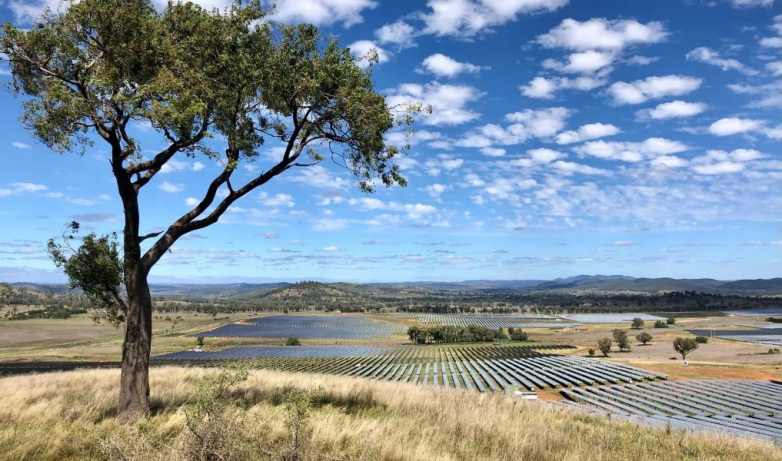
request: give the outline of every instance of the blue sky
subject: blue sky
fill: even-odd
[[[349,174],[327,161],[317,166],[288,172],[241,201],[217,224],[180,240],[152,271],[152,281],[229,282],[312,279],[369,282],[428,280],[549,279],[580,274],[621,274],[642,277],[741,279],[779,277],[782,254],[782,2],[778,0],[440,0],[418,1],[344,0],[278,0],[274,21],[311,22],[359,56],[375,48],[381,61],[374,68],[376,87],[392,105],[417,99],[433,106],[433,113],[418,120],[409,151],[399,162],[410,185],[361,194]],[[20,102],[6,90],[0,92],[0,281],[63,282],[43,251],[47,239],[59,235],[65,223],[75,219],[96,232],[120,231],[122,213],[104,147],[98,143],[84,154],[54,154],[30,137],[18,121]],[[142,230],[161,230],[190,208],[218,167],[208,159],[180,157],[142,191]],[[0,0],[0,19],[26,28],[48,3],[56,8],[57,1]],[[163,144],[150,128],[138,124],[133,130],[150,156]],[[272,144],[257,163],[243,167],[241,174],[247,181],[278,152]],[[12,81],[7,68],[0,66],[0,83]],[[224,6],[229,0],[203,0],[204,6]],[[389,133],[389,142],[404,143],[401,133]]]

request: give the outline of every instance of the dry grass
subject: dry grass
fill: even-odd
[[[331,376],[255,371],[229,395],[237,399],[207,413],[198,413],[199,385],[218,371],[169,367],[151,369],[154,414],[149,420],[134,426],[120,426],[113,417],[119,373],[110,369],[0,378],[0,460],[34,459],[52,460],[75,459],[211,459],[306,459],[551,460],[670,460],[693,459],[724,460],[782,460],[782,450],[769,443],[714,434],[694,434],[618,423],[539,403],[527,403],[497,394],[483,394]],[[294,448],[291,428],[298,428],[299,445]]]

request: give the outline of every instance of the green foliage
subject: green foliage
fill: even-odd
[[[637,317],[633,319],[631,324],[631,328],[635,329],[639,329],[643,327],[644,325],[644,321],[639,317]]]
[[[105,320],[116,326],[123,322],[127,310],[123,290],[123,265],[116,234],[98,236],[93,232],[84,237],[80,246],[75,249],[70,246],[69,242],[75,239],[80,227],[75,220],[66,227],[63,244],[58,244],[52,239],[48,240],[47,251],[57,267],[63,270],[68,278],[68,289],[82,289],[94,321]]]
[[[675,324],[676,321],[675,318],[672,317],[668,317],[666,321],[668,325],[672,325]]]
[[[607,357],[611,350],[612,343],[611,339],[607,338],[603,338],[598,341],[598,348],[604,356],[605,357]]]
[[[527,333],[520,329],[516,329],[510,336],[510,338],[514,341],[527,341],[529,340],[528,335]]]
[[[699,344],[695,339],[691,338],[685,338],[677,337],[673,342],[673,346],[676,352],[682,355],[682,359],[684,360],[688,354],[698,348]]]
[[[473,325],[466,327],[444,326],[439,326],[428,328],[421,328],[417,326],[411,326],[408,330],[408,337],[410,341],[416,344],[425,344],[429,342],[440,343],[471,342],[490,342],[499,339],[507,339],[507,336],[500,329],[494,330],[484,327]],[[517,329],[513,334],[521,334],[525,336],[527,335]]]
[[[199,347],[203,347],[204,345],[205,340],[204,336],[198,336],[196,339],[197,344]]]
[[[653,337],[648,333],[644,331],[637,335],[636,336],[637,341],[644,345],[652,341]]]
[[[661,320],[657,320],[654,325],[654,328],[668,328],[668,325],[671,323],[669,322],[667,323]]]
[[[623,330],[615,329],[613,332],[613,338],[620,350],[620,351],[624,351],[626,348],[629,352],[630,348],[629,339],[628,340],[627,332]]]
[[[301,342],[300,342],[299,338],[293,337],[289,337],[291,338],[287,338],[285,342],[285,346],[301,346]]]
[[[700,336],[696,336],[695,341],[700,344],[705,344],[708,342],[708,338],[706,336],[702,336],[698,335]]]
[[[595,355],[595,350],[593,348],[589,348],[591,349],[588,349],[588,354],[591,358],[592,357]]]

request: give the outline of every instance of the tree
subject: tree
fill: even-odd
[[[672,317],[668,317],[666,321],[668,325],[672,325],[675,324],[676,321],[675,318]]]
[[[607,338],[603,338],[598,341],[597,346],[598,344],[598,349],[603,353],[604,357],[607,357],[611,350],[612,343],[611,339]]]
[[[97,285],[90,278],[92,271],[68,273],[71,286],[107,288],[105,309],[120,311],[125,325],[118,410],[121,421],[132,421],[149,414],[149,360],[152,338],[152,304],[147,277],[154,266],[181,237],[215,223],[236,201],[288,170],[313,166],[328,157],[356,176],[360,190],[372,192],[375,178],[385,186],[406,183],[394,161],[399,149],[386,144],[384,135],[397,124],[409,125],[421,105],[398,108],[399,118],[374,89],[370,70],[357,65],[349,51],[333,41],[325,44],[313,25],[284,26],[265,21],[261,1],[237,2],[224,11],[208,11],[190,2],[170,2],[163,12],[156,11],[151,0],[68,0],[59,13],[48,12],[26,31],[5,23],[0,40],[0,51],[11,65],[13,92],[24,97],[22,122],[40,142],[56,152],[85,151],[96,138],[105,148],[124,211],[124,224],[118,251],[120,266]],[[140,226],[142,211],[140,195],[169,161],[201,155],[217,164],[219,171],[206,186],[198,203],[159,232],[144,233]],[[246,183],[233,175],[239,166],[258,157],[269,142],[282,148],[282,155]],[[155,154],[146,157],[132,130],[141,124],[153,128],[164,147]],[[96,257],[113,259],[111,242],[99,243]],[[208,140],[221,138],[225,149],[213,149]],[[115,283],[118,277],[121,294],[114,297]]]
[[[299,339],[295,337],[291,337],[286,339],[285,346],[301,346],[301,343]]]
[[[620,351],[624,351],[625,349],[629,350],[630,346],[627,334],[627,332],[623,330],[615,329],[617,330],[613,330],[613,337],[616,342],[618,347],[619,347]]]
[[[636,336],[637,341],[638,341],[643,345],[647,345],[653,338],[650,334],[644,331],[637,335]]]
[[[691,338],[685,338],[677,337],[673,342],[673,346],[676,352],[682,355],[682,359],[685,360],[686,356],[691,352],[697,349],[699,345],[695,339]]]
[[[643,327],[644,325],[644,320],[639,317],[637,317],[633,319],[631,324],[631,328],[635,329],[639,329]]]
[[[668,324],[667,323],[661,320],[657,320],[654,325],[654,328],[668,328]]]

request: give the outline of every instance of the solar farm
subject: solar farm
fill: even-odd
[[[392,318],[405,319],[412,319],[427,324],[439,324],[445,326],[466,327],[475,325],[492,329],[503,328],[561,328],[579,326],[579,323],[553,316],[528,314],[520,315],[497,315],[461,314],[416,313],[392,313],[386,315]]]
[[[777,325],[777,328],[771,328],[767,327],[745,330],[688,330],[690,334],[711,337],[716,337],[722,339],[752,343],[767,346],[782,346],[782,325]]]
[[[407,328],[412,324],[466,327],[473,325],[494,329],[505,328],[541,329],[538,334],[545,338],[562,333],[568,335],[566,327],[597,325],[597,329],[629,322],[638,316],[646,321],[665,320],[661,317],[641,313],[571,315],[564,318],[546,315],[518,314],[494,315],[470,314],[395,313],[382,315],[381,320],[360,315],[274,315],[249,319],[220,326],[212,330],[190,335],[219,339],[290,338],[355,340],[352,345],[256,346],[249,345],[210,351],[183,351],[153,357],[153,363],[213,366],[230,361],[250,360],[253,367],[290,372],[318,373],[481,392],[500,392],[510,389],[558,395],[566,399],[556,404],[574,407],[594,413],[625,418],[639,423],[665,425],[679,429],[724,431],[770,439],[782,444],[782,385],[766,381],[695,380],[671,381],[666,374],[615,361],[584,356],[585,350],[571,356],[576,347],[553,343],[439,344],[417,345],[407,344]],[[782,345],[782,329],[763,324],[753,327],[730,324],[733,329],[717,330],[687,329],[686,333],[768,345]]]
[[[691,380],[693,381],[653,382],[565,389],[560,392],[573,403],[589,410],[612,415],[628,416],[647,423],[664,425],[668,424],[679,429],[706,430],[715,432],[732,432],[744,436],[750,435],[782,442],[782,401],[780,397],[782,384],[771,382],[724,380]]]
[[[269,317],[252,318],[240,323],[233,323],[221,326],[212,330],[191,335],[193,337],[200,336],[214,338],[283,338],[292,337],[314,339],[312,338],[331,339],[368,339],[389,337],[395,334],[404,334],[406,330],[405,326],[394,323],[378,321],[362,316],[354,315],[327,316],[307,315],[274,315]]]
[[[550,389],[565,386],[577,386],[610,383],[625,383],[649,380],[667,379],[665,375],[622,364],[580,357],[548,354],[539,351],[573,348],[569,346],[540,345],[535,347],[523,346],[438,346],[418,347],[413,345],[392,347],[335,346],[313,347],[239,347],[217,352],[182,352],[155,357],[157,361],[196,360],[200,362],[230,359],[255,359],[254,366],[285,371],[337,374],[408,383],[469,389],[482,392],[503,390],[507,386],[517,386],[530,390]]]

